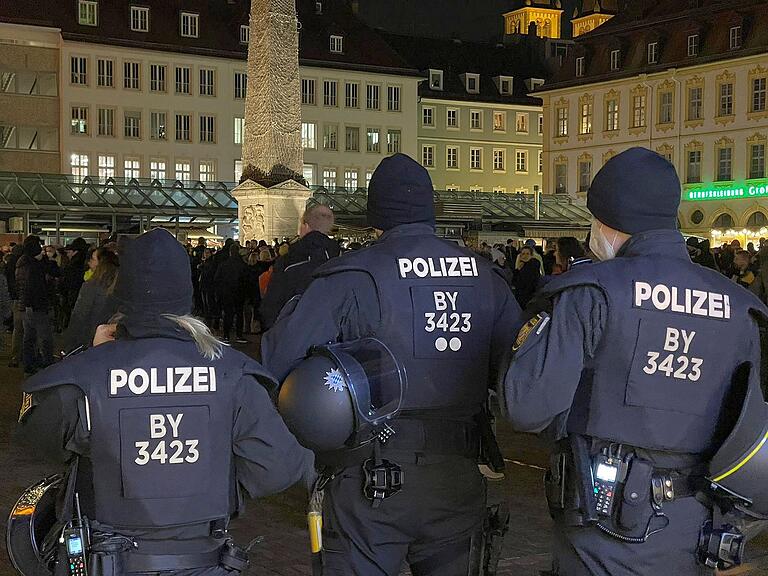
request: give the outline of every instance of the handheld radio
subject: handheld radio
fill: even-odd
[[[76,516],[63,530],[59,541],[64,545],[66,551],[67,571],[68,576],[88,576],[87,561],[87,548],[89,544],[87,524],[83,520],[80,507],[79,495],[75,492],[75,500]]]
[[[598,515],[611,517],[617,497],[617,491],[626,478],[628,467],[628,462],[620,458],[621,448],[619,447],[618,455],[614,456],[610,449],[605,449],[593,459],[593,482]]]

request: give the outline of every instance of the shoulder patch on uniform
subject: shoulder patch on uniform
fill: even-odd
[[[19,413],[18,422],[22,422],[25,415],[32,409],[33,405],[33,398],[32,394],[27,393],[23,391],[23,396],[21,405]]]
[[[546,321],[550,318],[545,313],[539,313],[528,321],[519,331],[515,342],[512,348],[513,352],[519,350],[535,330]]]

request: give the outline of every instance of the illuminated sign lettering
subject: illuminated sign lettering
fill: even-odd
[[[740,183],[731,187],[717,188],[689,189],[683,193],[683,200],[690,201],[727,200],[756,198],[761,197],[768,197],[768,180],[763,180],[746,183]]]

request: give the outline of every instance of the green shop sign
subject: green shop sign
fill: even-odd
[[[762,180],[737,185],[725,188],[716,188],[692,189],[684,191],[682,200],[691,201],[726,200],[746,199],[762,197],[768,197],[768,180]]]

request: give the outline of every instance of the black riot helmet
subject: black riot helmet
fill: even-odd
[[[375,338],[364,338],[352,342],[313,347],[306,358],[288,375],[281,387],[278,400],[278,410],[289,428],[302,445],[316,452],[329,452],[346,448],[356,448],[372,440],[387,421],[397,416],[404,399],[407,383],[405,371],[385,345]]]

